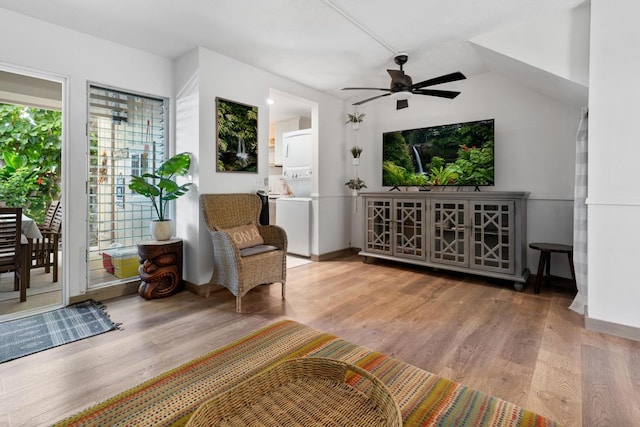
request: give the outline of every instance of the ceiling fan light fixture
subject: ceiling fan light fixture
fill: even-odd
[[[407,100],[413,96],[412,92],[408,91],[399,91],[397,92],[393,92],[390,96],[392,99],[397,100]]]

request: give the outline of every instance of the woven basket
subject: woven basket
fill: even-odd
[[[194,413],[187,423],[187,427],[222,426],[327,426],[369,426],[402,427],[400,409],[384,384],[377,378],[363,369],[337,360],[322,358],[300,358],[285,361],[244,381],[231,389],[202,404]]]

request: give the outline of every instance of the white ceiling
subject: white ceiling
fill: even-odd
[[[586,0],[279,0],[120,0],[98,1],[76,0],[0,0],[0,7],[175,60],[198,45],[314,88],[344,98],[358,99],[375,95],[370,92],[345,92],[339,90],[346,86],[389,87],[389,79],[386,68],[398,68],[393,62],[394,52],[409,52],[409,61],[404,68],[415,82],[455,71],[461,71],[468,76],[486,71],[481,59],[467,41],[473,37],[577,6]]]

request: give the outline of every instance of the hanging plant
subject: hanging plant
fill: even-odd
[[[351,147],[350,151],[354,159],[355,159],[359,158],[363,150],[362,151],[362,147],[355,145],[352,147]]]
[[[345,185],[352,190],[360,190],[363,188],[367,188],[366,183],[365,185],[364,181],[359,178],[355,178],[346,182]]]
[[[363,122],[363,119],[366,114],[365,113],[357,114],[357,112],[353,114],[348,113],[347,116],[347,120],[344,124],[355,123],[359,123]]]

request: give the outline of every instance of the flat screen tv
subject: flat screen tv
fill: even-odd
[[[443,125],[383,133],[383,186],[399,187],[404,186],[487,186],[494,185],[494,118],[476,121]]]

